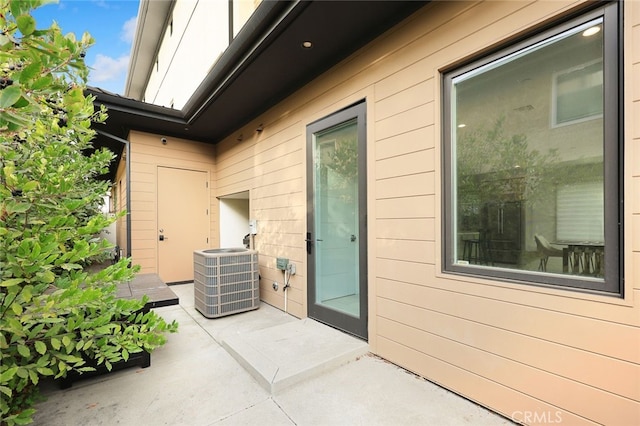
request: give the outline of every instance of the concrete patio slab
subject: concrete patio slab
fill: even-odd
[[[274,393],[294,384],[354,360],[368,352],[368,346],[366,342],[310,319],[299,320],[283,312],[263,303],[258,314],[243,313],[214,319],[207,319],[194,308],[192,285],[171,286],[179,296],[181,303],[199,324],[205,329],[269,392]]]
[[[228,336],[221,342],[223,347],[261,384],[271,393],[279,392],[287,387],[306,380],[357,359],[368,352],[368,343],[310,319],[305,319],[261,330]]]
[[[192,426],[231,425],[417,425],[509,425],[510,421],[373,355],[360,355],[366,343],[310,320],[299,320],[263,303],[258,310],[215,319],[206,319],[193,308],[193,285],[171,286],[180,299],[180,305],[155,309],[163,318],[180,322],[179,333],[169,335],[167,344],[152,353],[150,368],[132,367],[109,374],[75,382],[70,389],[62,390],[54,382],[43,382],[41,389],[47,400],[36,405],[35,425],[60,426],[129,425],[133,426],[178,425]],[[320,366],[324,360],[331,360],[331,338],[341,343],[337,346],[355,351],[335,365]],[[259,370],[258,362],[276,365],[270,386],[266,387],[249,370]],[[325,343],[326,353],[300,350],[313,338]],[[243,353],[238,362],[227,350]],[[300,377],[291,384],[285,377]]]
[[[269,396],[221,346],[214,341],[181,307],[167,307],[157,309],[168,320],[177,320],[180,325],[179,332],[170,336],[167,344],[152,353],[150,368],[132,367],[98,377],[75,382],[71,388],[62,391],[53,383],[47,383],[42,390],[48,401],[38,404],[35,424],[51,426],[138,425],[206,425],[233,415],[265,400]]]
[[[205,317],[196,310],[194,306],[194,295],[193,284],[183,284],[181,285],[172,285],[171,288],[176,295],[178,295],[180,304],[183,308],[201,328],[207,332],[216,342],[220,343],[227,337],[245,333],[254,332],[275,326],[297,322],[298,319],[282,311],[262,302],[258,310],[245,312],[227,316],[211,319]]]

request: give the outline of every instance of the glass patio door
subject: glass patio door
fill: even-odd
[[[361,103],[308,126],[308,222],[307,245],[309,272],[309,287],[308,296],[309,316],[325,323],[363,338],[367,336],[366,226],[365,122],[364,118],[365,104]]]

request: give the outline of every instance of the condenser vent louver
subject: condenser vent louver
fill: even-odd
[[[230,249],[217,249],[199,250],[194,252],[194,286],[195,308],[203,315],[208,318],[215,318],[259,308],[259,282],[258,255],[256,251],[243,248],[232,248]]]

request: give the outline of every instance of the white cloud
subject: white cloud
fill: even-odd
[[[112,81],[122,79],[126,76],[129,60],[129,55],[122,56],[118,58],[114,58],[101,54],[97,54],[94,62],[90,67],[91,69],[89,77],[89,84],[100,82]]]
[[[132,43],[135,35],[137,19],[137,16],[135,16],[126,21],[123,25],[121,34],[120,35],[120,39],[128,43]]]
[[[91,2],[95,4],[99,7],[106,9],[110,9],[110,6],[107,1],[103,0],[94,0]]]

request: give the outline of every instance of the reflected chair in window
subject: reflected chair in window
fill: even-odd
[[[572,245],[569,245],[569,260],[572,261],[576,268],[572,268],[572,272],[577,274],[590,275],[601,277],[603,273],[604,253],[604,246],[597,243],[590,243],[586,242]]]
[[[463,249],[463,259],[468,261],[470,263],[477,263],[489,265],[494,265],[492,251],[490,232],[487,230],[480,230],[478,233],[478,238],[466,239],[463,240],[464,244]]]
[[[546,238],[541,235],[536,234],[534,237],[539,255],[540,255],[540,262],[538,268],[539,271],[547,272],[547,265],[549,257],[563,257],[563,250],[558,248],[553,247]]]
[[[588,251],[585,251],[585,247],[580,245],[576,245],[570,244],[568,248],[568,259],[570,267],[571,274],[580,274],[582,269],[584,272],[585,262],[587,262],[587,266],[589,265],[590,255]]]
[[[594,249],[594,253],[593,272],[594,276],[602,276],[604,271],[604,249],[599,247],[598,247]]]

